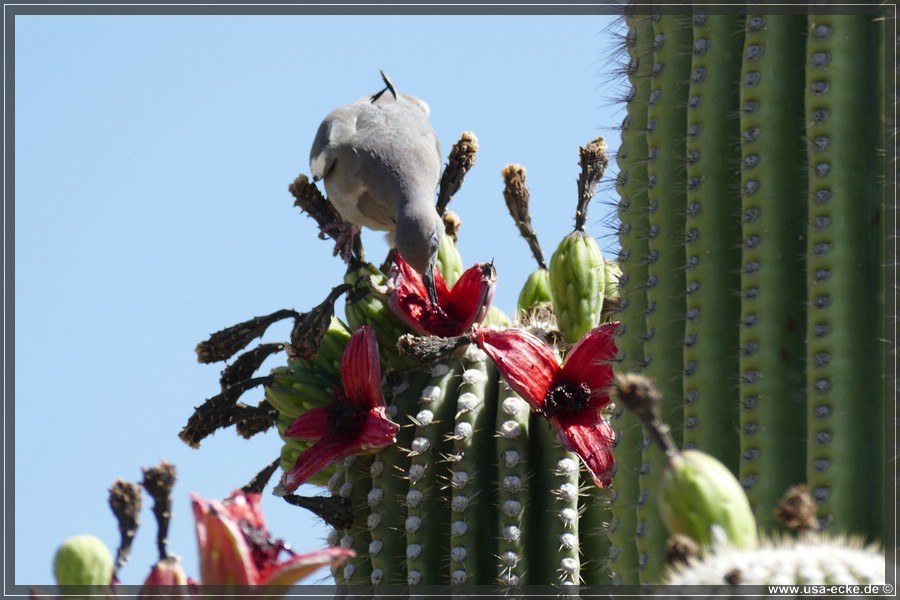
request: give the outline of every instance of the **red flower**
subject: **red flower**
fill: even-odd
[[[521,329],[497,329],[475,328],[471,334],[474,341],[495,363],[509,386],[527,401],[535,412],[547,417],[557,432],[564,447],[580,456],[597,486],[603,488],[609,485],[614,463],[612,451],[615,439],[613,430],[601,417],[600,410],[609,404],[609,388],[613,379],[612,361],[618,354],[613,335],[619,323],[602,325],[590,331],[573,346],[560,367],[553,351],[537,337]]]
[[[283,475],[281,482],[274,492],[282,496],[293,491],[312,476],[334,462],[348,456],[380,449],[395,442],[399,426],[386,416],[386,405],[381,388],[381,370],[374,330],[368,324],[354,332],[348,341],[343,355],[341,367],[343,390],[335,389],[333,402],[328,406],[314,408],[300,415],[285,431],[284,436],[318,440],[310,448],[300,454],[291,470]]]
[[[196,528],[200,557],[201,580],[204,585],[290,585],[323,566],[337,563],[354,554],[352,550],[334,547],[303,554],[294,554],[283,541],[272,539],[266,526],[259,506],[261,494],[237,490],[222,502],[206,500],[192,493],[191,500],[196,523]],[[284,551],[288,555],[283,559],[278,558]]]
[[[464,333],[474,324],[483,321],[493,297],[496,273],[492,263],[478,263],[464,272],[452,288],[448,289],[446,282],[440,272],[435,270],[435,289],[438,300],[437,307],[431,303],[421,275],[413,269],[399,254],[395,254],[394,262],[388,283],[391,292],[388,303],[392,310],[409,326],[419,334],[446,337],[458,336]]]

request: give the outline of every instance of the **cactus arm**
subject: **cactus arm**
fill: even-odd
[[[576,585],[580,582],[580,557],[578,539],[578,485],[579,459],[575,454],[567,451],[560,445],[555,432],[544,418],[532,413],[529,429],[532,442],[531,452],[533,467],[532,486],[534,507],[531,513],[533,521],[529,526],[531,547],[541,548],[540,561],[531,561],[531,584],[553,584]]]
[[[411,444],[415,428],[412,423],[407,422],[407,415],[414,414],[421,390],[427,383],[431,376],[427,373],[414,372],[404,376],[392,390],[390,405],[388,409],[392,419],[401,424],[396,443],[383,449],[375,455],[370,467],[372,487],[368,497],[369,513],[367,524],[372,540],[368,551],[372,565],[371,581],[373,585],[406,583],[406,572],[400,568],[406,555],[406,538],[403,532],[404,518],[403,501],[408,491],[407,477],[410,461],[407,450]]]
[[[879,328],[879,219],[881,204],[877,181],[879,118],[872,118],[878,109],[879,70],[878,32],[873,16],[810,15],[809,20],[805,98],[807,115],[820,114],[820,119],[807,119],[810,194],[808,222],[808,310],[807,379],[809,396],[807,478],[822,523],[839,532],[865,532],[871,539],[883,536],[883,516],[871,508],[872,498],[882,498],[881,459],[881,424],[876,422],[882,391],[877,332]]]
[[[620,361],[615,364],[615,371],[621,373],[642,369],[644,361],[643,343],[646,332],[645,316],[647,305],[645,286],[647,279],[648,234],[647,183],[646,167],[647,147],[645,134],[647,121],[646,99],[650,93],[653,29],[648,17],[631,15],[625,18],[627,29],[626,46],[629,58],[628,76],[632,87],[626,106],[627,114],[622,124],[622,140],[617,155],[619,173],[616,183],[620,196],[618,237],[620,245],[618,263],[623,272],[619,280],[620,310],[616,318],[620,321],[616,340]],[[639,421],[620,406],[613,412],[612,425],[616,432],[616,470],[613,479],[610,510],[612,515],[608,533],[611,544],[609,556],[615,584],[638,585],[638,552],[636,542],[636,508],[640,489],[638,475],[642,462],[642,446],[643,434]]]
[[[529,465],[531,458],[528,450],[530,409],[525,401],[511,390],[501,377],[498,383],[498,409],[496,414],[498,475],[498,493],[497,520],[499,524],[498,565],[498,583],[505,585],[525,585],[529,582],[530,564],[525,542],[525,536],[532,491]]]
[[[462,369],[458,360],[447,363],[436,363],[431,366],[430,379],[425,387],[420,390],[417,410],[413,414],[416,423],[412,445],[408,446],[410,454],[409,469],[406,475],[408,482],[405,498],[406,516],[404,527],[406,534],[405,558],[407,565],[408,581],[410,585],[432,585],[446,583],[447,579],[441,571],[446,562],[445,556],[447,552],[446,531],[449,526],[450,514],[445,495],[442,491],[443,479],[441,460],[447,453],[448,445],[442,441],[442,434],[453,421],[458,393],[458,384]]]
[[[741,312],[739,345],[741,452],[739,477],[762,528],[766,529],[776,525],[771,513],[787,488],[803,480],[804,432],[804,353],[805,291],[803,275],[805,200],[805,179],[797,167],[805,162],[800,116],[802,109],[803,32],[806,24],[803,17],[750,14],[746,17],[746,31],[740,93],[742,227]]]
[[[682,353],[685,311],[684,246],[685,214],[685,164],[686,114],[692,33],[683,16],[663,15],[655,20],[647,132],[648,153],[647,172],[649,225],[646,333],[644,374],[656,380],[663,397],[662,418],[673,424],[673,438],[680,443],[682,416]],[[662,573],[664,562],[663,549],[667,535],[655,503],[659,474],[664,462],[663,452],[652,445],[644,448],[640,495],[637,509],[639,562],[641,582],[656,582]]]
[[[459,585],[492,580],[496,577],[487,575],[495,572],[497,532],[492,509],[494,501],[490,489],[496,480],[495,463],[484,458],[494,456],[493,438],[498,374],[495,366],[483,351],[471,344],[463,361],[465,366],[458,391],[455,421],[451,438],[453,442],[449,489],[451,514],[450,533],[450,583]]]
[[[739,125],[734,113],[738,103],[738,83],[742,50],[741,19],[733,15],[710,15],[698,10],[694,13],[692,69],[688,104],[687,171],[687,202],[685,240],[686,264],[686,306],[688,318],[685,322],[683,398],[684,402],[684,447],[700,449],[716,457],[732,470],[737,472],[739,449],[736,391],[738,385],[738,344],[740,247],[734,242],[740,237],[740,202],[738,180],[732,175],[739,162]]]

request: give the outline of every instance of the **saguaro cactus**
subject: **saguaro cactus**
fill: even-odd
[[[330,542],[356,552],[334,575],[339,585],[646,584],[664,580],[671,526],[708,545],[717,528],[728,532],[738,506],[743,540],[781,527],[771,514],[788,486],[808,482],[822,528],[875,542],[882,536],[881,380],[882,236],[882,104],[855,101],[881,92],[880,22],[872,16],[709,14],[698,8],[691,14],[628,14],[623,21],[623,75],[630,84],[618,160],[618,264],[604,260],[593,238],[584,231],[588,203],[607,164],[602,139],[583,147],[575,228],[546,263],[530,221],[524,167],[512,164],[503,170],[506,203],[539,266],[520,293],[514,323],[491,306],[494,266],[480,262],[466,271],[454,242],[458,220],[440,248],[439,307],[425,300],[415,274],[395,255],[381,269],[363,260],[359,244],[347,273],[326,302],[305,314],[282,310],[221,331],[198,350],[205,361],[228,359],[277,319],[295,319],[286,365],[261,378],[251,374],[280,345],[265,345],[240,357],[223,373],[222,392],[197,409],[181,436],[193,446],[217,428],[233,424],[246,436],[275,424],[284,441],[281,492],[289,502],[313,509],[335,527]],[[661,415],[673,428],[668,451],[650,442],[636,417],[609,403],[613,371],[652,377],[662,395]],[[363,330],[376,341],[382,392],[368,391],[361,405],[348,404],[348,347]],[[441,213],[474,161],[475,136],[468,132],[454,149],[439,192]],[[325,430],[348,436],[358,457],[331,447],[334,459],[314,476],[297,468],[318,446]],[[312,184],[302,175],[290,186],[298,204],[324,227],[337,218]],[[692,490],[707,503],[707,521],[686,527],[670,499],[672,487]],[[292,495],[301,470],[305,481],[329,486],[333,499],[315,502]],[[353,426],[363,410],[374,411],[389,439]],[[257,384],[266,387],[266,401],[254,408],[237,403],[239,395]],[[729,502],[720,503],[693,475],[720,477]],[[346,293],[343,316],[335,316],[334,299]]]
[[[627,16],[629,44],[631,92],[620,154],[620,228],[623,310],[619,346],[627,350],[619,370],[635,370],[635,358],[642,360],[642,372],[655,376],[664,389],[683,377],[684,444],[710,453],[737,472],[763,530],[778,527],[771,513],[787,486],[807,481],[818,506],[820,524],[834,532],[880,540],[883,535],[883,349],[880,334],[883,315],[882,252],[884,203],[880,185],[883,137],[881,17],[877,14],[838,17],[825,9],[808,16],[745,14],[711,15],[697,8],[690,28],[685,15]],[[682,327],[684,344],[665,355],[678,366],[657,371],[660,302],[655,294],[662,277],[673,279],[667,323]],[[658,581],[663,547],[645,536],[638,502],[637,568],[642,582]],[[665,201],[677,203],[668,219],[684,218],[684,247],[678,239],[659,247],[659,237],[670,220],[660,221]],[[657,194],[664,162],[674,155],[671,192]],[[685,134],[664,139],[663,120],[674,113]],[[690,39],[681,43],[680,63],[668,54],[673,28]],[[633,180],[646,181],[649,221],[640,223],[641,191]],[[646,303],[646,333],[635,326],[631,307]],[[661,254],[684,262],[662,273],[655,272]],[[681,99],[687,113],[659,109],[674,95]],[[624,436],[617,451],[623,465],[634,459]],[[621,558],[632,554],[616,546],[616,572],[629,573]],[[683,319],[676,316],[684,297],[687,303]],[[621,486],[631,489],[627,472]]]

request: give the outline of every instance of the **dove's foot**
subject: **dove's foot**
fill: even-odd
[[[351,259],[355,236],[360,232],[360,227],[345,221],[341,222],[334,222],[323,227],[321,233],[325,234],[329,232],[337,232],[333,255],[341,254],[344,261],[349,263]]]

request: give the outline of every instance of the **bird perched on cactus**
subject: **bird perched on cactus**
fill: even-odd
[[[431,302],[437,304],[433,271],[444,227],[434,203],[434,196],[441,174],[441,158],[439,141],[428,119],[430,109],[426,103],[415,97],[398,93],[382,70],[386,90],[337,108],[326,117],[319,128],[310,152],[310,168],[315,181],[323,180],[328,198],[346,223],[338,240],[336,252],[349,243],[359,226],[388,232],[388,241],[415,270],[422,274]]]

